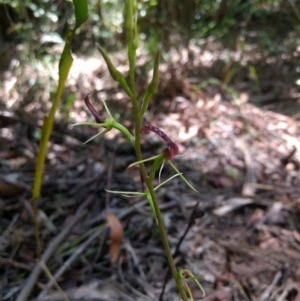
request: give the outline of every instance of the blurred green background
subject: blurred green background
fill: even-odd
[[[209,1],[191,0],[144,0],[138,2],[138,20],[140,40],[140,48],[147,52],[150,61],[158,45],[163,51],[163,61],[171,61],[171,53],[182,54],[183,49],[188,50],[184,63],[194,62],[198,54],[208,50],[218,56],[214,63],[209,66],[208,72],[202,72],[206,67],[203,63],[187,66],[187,76],[199,75],[198,69],[202,69],[201,80],[198,87],[205,88],[210,85],[218,85],[230,92],[232,98],[239,92],[245,91],[257,95],[252,102],[264,105],[277,100],[292,101],[298,100],[300,71],[299,61],[300,49],[300,0],[274,0],[258,1],[236,0],[213,0]],[[71,1],[61,1],[50,0],[34,1],[0,0],[0,75],[3,80],[3,72],[21,66],[16,74],[19,84],[27,87],[21,94],[25,99],[29,88],[37,91],[56,78],[55,64],[58,60],[65,37],[74,22]],[[72,51],[78,55],[91,56],[95,55],[95,42],[99,43],[110,53],[124,49],[126,36],[123,29],[122,0],[90,0],[89,5],[89,20],[82,26],[72,42]],[[37,73],[46,68],[49,73],[30,78],[22,78],[24,65],[30,65]],[[278,88],[277,81],[287,83],[289,87]],[[145,68],[139,71],[145,74],[149,69],[146,61]],[[32,99],[37,97],[35,93],[30,93],[27,98]],[[53,88],[46,88],[46,94],[51,93]],[[245,82],[251,82],[250,88]],[[43,99],[44,95],[38,95]]]

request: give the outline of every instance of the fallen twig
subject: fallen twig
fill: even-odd
[[[53,277],[56,281],[65,271],[80,254],[87,248],[89,244],[93,242],[94,239],[98,237],[101,232],[102,232],[104,228],[101,229],[93,234],[76,249],[75,251],[61,267],[53,276]],[[47,294],[48,290],[52,287],[54,283],[51,281],[49,281],[46,285],[43,290],[39,295],[37,299],[42,299]]]
[[[79,215],[74,216],[73,220],[68,224],[66,226],[49,244],[47,248],[42,256],[42,260],[45,264],[47,262],[57,247],[65,238],[73,228],[74,226],[87,212],[88,211],[84,210],[81,212],[77,214]],[[16,299],[16,301],[25,301],[27,300],[30,293],[36,282],[41,271],[41,267],[39,261],[35,266],[19,294]]]
[[[268,300],[271,294],[274,289],[274,288],[278,283],[282,277],[282,271],[278,271],[275,276],[271,284],[266,288],[262,294],[259,299],[259,301],[264,301]]]
[[[92,243],[94,239],[96,239],[102,231],[104,231],[107,227],[108,226],[104,227],[93,234],[76,249],[76,250],[68,259],[63,265],[53,276],[53,277],[56,281],[66,270],[79,255],[88,247],[90,243]],[[122,211],[119,215],[119,219],[123,218],[129,214],[137,208],[146,204],[146,200],[142,202],[138,203],[131,207],[126,210],[122,210]],[[42,292],[38,296],[37,300],[41,300],[44,296],[45,297],[49,289],[53,286],[53,282],[49,281],[46,285]],[[105,221],[103,215],[101,221]]]

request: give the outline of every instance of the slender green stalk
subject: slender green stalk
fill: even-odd
[[[137,161],[143,160],[141,149],[141,140],[140,133],[142,118],[147,106],[148,100],[144,102],[144,108],[139,113],[139,107],[136,95],[135,84],[135,59],[137,43],[136,44],[137,36],[136,24],[133,19],[134,9],[134,0],[126,0],[124,14],[127,33],[128,54],[129,64],[130,87],[132,94],[131,100],[133,107],[133,111],[135,123],[135,141],[134,145],[137,159]],[[152,199],[158,226],[163,246],[173,277],[176,281],[176,285],[183,301],[188,301],[188,298],[186,294],[181,281],[178,277],[178,273],[172,256],[167,237],[162,217],[153,185],[153,177],[149,177],[143,162],[139,163],[139,164],[142,177],[147,186]],[[156,82],[153,86],[157,87]]]
[[[176,282],[176,285],[179,293],[183,301],[188,301],[188,298],[186,294],[181,281],[177,276],[178,272],[174,262],[168,241],[167,236],[163,222],[162,216],[160,211],[157,198],[152,183],[148,178],[146,181],[145,181],[149,190],[153,203],[156,214],[158,225],[159,230],[164,249],[173,277]]]
[[[138,45],[137,22],[137,5],[136,0],[125,0],[124,15],[125,27],[127,35],[128,58],[129,64],[129,84],[127,84],[124,76],[116,68],[112,63],[109,57],[104,50],[98,45],[99,50],[106,62],[109,71],[113,79],[119,83],[129,97],[132,104],[133,115],[135,132],[134,136],[123,126],[115,121],[112,117],[106,105],[105,108],[111,118],[104,123],[98,123],[107,129],[116,128],[125,135],[134,146],[137,161],[128,167],[139,165],[142,178],[147,187],[144,192],[128,192],[128,195],[135,195],[146,196],[148,200],[156,220],[164,249],[172,275],[176,283],[177,288],[183,301],[189,301],[184,287],[187,285],[175,265],[169,245],[167,236],[157,198],[153,182],[156,172],[166,159],[168,160],[178,153],[177,145],[170,140],[163,132],[160,136],[166,141],[167,149],[161,154],[144,160],[141,151],[141,136],[142,120],[152,96],[157,91],[159,78],[159,50],[157,53],[155,59],[152,79],[148,86],[143,99],[142,105],[139,104],[136,93],[135,80],[136,54],[136,50]],[[170,162],[172,168],[176,171],[175,175],[159,185],[157,189],[176,176],[180,176],[191,188],[195,190],[172,163]],[[152,167],[149,175],[146,169],[144,162],[154,160]],[[87,106],[96,119],[96,125],[99,121],[91,104],[89,102]],[[127,192],[119,191],[113,191],[113,193],[119,193],[124,194]],[[173,147],[169,157],[169,147]],[[174,144],[176,147],[176,152],[174,152]],[[161,133],[161,131],[156,132]]]
[[[55,96],[49,115],[44,118],[44,123],[42,129],[42,135],[39,146],[39,151],[35,171],[34,181],[32,191],[33,215],[33,220],[36,244],[37,244],[37,255],[40,260],[41,256],[41,249],[39,237],[38,212],[38,198],[40,197],[42,180],[49,139],[51,134],[54,121],[55,114],[59,104],[64,88],[73,60],[70,46],[71,40],[78,28],[85,22],[88,17],[88,5],[87,0],[73,0],[75,12],[75,25],[73,29],[69,31],[62,54],[61,55],[59,65],[59,78],[58,85]]]
[[[157,198],[154,189],[152,179],[150,179],[147,173],[144,163],[140,163],[140,170],[143,178],[147,186],[153,202],[154,208],[156,214],[158,227],[160,234],[165,253],[174,279],[175,279],[177,288],[181,296],[183,301],[188,301],[188,299],[180,279],[179,280],[177,276],[178,272],[175,265],[169,245],[161,213],[159,207]],[[135,118],[136,122],[135,127],[136,134],[135,135],[135,148],[136,154],[138,161],[142,160],[142,157],[140,143],[140,116],[138,116],[134,113]]]
[[[169,245],[161,213],[159,207],[157,198],[154,189],[152,179],[150,179],[147,173],[144,163],[140,163],[140,169],[143,179],[147,186],[152,199],[157,219],[157,223],[165,253],[172,273],[174,280],[175,278],[177,288],[181,297],[183,301],[188,301],[188,298],[183,287],[181,280],[177,276],[178,272],[175,265]],[[135,124],[135,148],[137,159],[138,161],[142,160],[142,157],[140,143],[140,121],[141,119],[138,112],[134,112]]]

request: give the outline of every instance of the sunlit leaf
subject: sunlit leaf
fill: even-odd
[[[70,46],[68,42],[66,43],[61,56],[59,64],[59,86],[65,87],[64,86],[64,85],[67,79],[69,71],[73,61],[73,59],[71,55]]]
[[[73,0],[73,2],[75,9],[75,15],[76,21],[75,30],[81,26],[87,19],[88,17],[88,4],[87,0]]]

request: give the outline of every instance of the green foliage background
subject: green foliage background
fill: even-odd
[[[296,0],[267,0],[263,1],[235,0],[214,0],[210,1],[190,0],[183,1],[177,0],[143,0],[138,3],[139,25],[140,36],[148,48],[153,49],[159,42],[167,50],[181,43],[187,44],[190,39],[201,39],[212,35],[219,38],[224,37],[229,44],[239,34],[247,35],[251,31],[255,30],[262,47],[272,53],[283,50],[284,42],[276,44],[276,39],[282,39],[280,32],[290,32],[289,39],[291,44],[299,42],[300,3]],[[45,54],[48,45],[62,43],[73,21],[72,6],[71,1],[45,0],[27,0],[23,1],[15,0],[0,0],[0,24],[1,28],[0,35],[1,40],[12,40],[19,43],[30,43],[30,48],[38,54]],[[99,42],[107,49],[116,50],[124,47],[125,37],[122,21],[122,2],[118,0],[89,0],[89,6],[90,14],[89,19],[80,30],[80,34],[75,39],[73,47],[87,52],[90,45]]]

